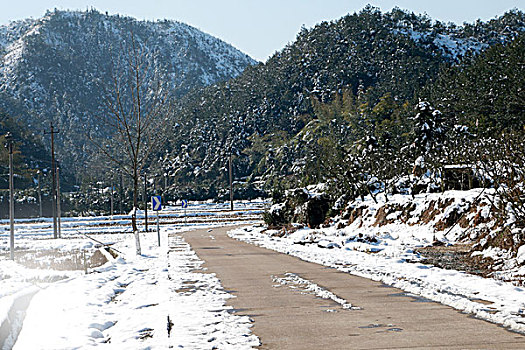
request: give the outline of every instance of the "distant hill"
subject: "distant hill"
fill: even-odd
[[[131,33],[142,49],[155,57],[156,69],[161,70],[169,82],[171,97],[177,99],[196,88],[227,80],[240,74],[247,67],[257,62],[225,42],[185,24],[167,20],[154,22],[137,20],[129,17],[103,14],[93,10],[82,12],[60,11],[47,12],[42,18],[17,21],[0,27],[0,107],[7,115],[20,117],[20,121],[35,133],[39,134],[48,129],[51,120],[61,132],[56,138],[58,158],[74,173],[82,172],[86,161],[91,155],[92,147],[86,140],[86,134],[91,133],[99,137],[108,137],[107,132],[96,128],[93,118],[95,114],[100,112],[103,99],[103,92],[100,86],[111,86],[108,74],[117,60],[123,42],[130,41]],[[49,148],[49,136],[44,141]]]
[[[272,182],[271,178],[279,180],[291,173],[299,173],[310,165],[308,151],[318,138],[311,130],[311,121],[319,118],[314,109],[315,102],[328,103],[346,91],[359,100],[360,108],[371,109],[382,100],[401,105],[406,102],[411,105],[424,86],[431,85],[442,71],[452,66],[459,66],[495,44],[504,43],[514,38],[525,29],[525,15],[518,11],[511,11],[493,20],[460,26],[433,21],[431,18],[397,9],[385,14],[370,6],[361,11],[330,22],[324,22],[310,29],[303,28],[295,41],[273,56],[265,63],[250,67],[236,79],[190,93],[182,99],[175,118],[177,122],[168,146],[159,157],[157,173],[167,173],[173,182],[172,190],[189,196],[202,197],[217,196],[227,185],[227,163],[230,150],[234,153],[234,171],[238,180],[242,182],[248,181],[245,189],[257,182]],[[271,168],[267,160],[278,154],[278,158]]]

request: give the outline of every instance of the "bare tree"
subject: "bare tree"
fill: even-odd
[[[164,69],[155,61],[155,52],[151,51],[131,33],[129,42],[123,43],[119,55],[115,58],[113,68],[110,75],[111,86],[100,84],[105,91],[104,112],[97,117],[101,125],[114,136],[104,142],[94,142],[95,146],[125,174],[131,177],[133,186],[133,192],[132,229],[136,238],[137,254],[141,253],[136,214],[138,206],[139,182],[140,174],[150,154],[158,149],[165,140],[166,116],[170,109],[169,96],[169,90],[163,75]]]

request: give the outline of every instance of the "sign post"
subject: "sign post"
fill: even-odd
[[[159,211],[162,210],[162,205],[161,196],[153,196],[151,197],[152,203],[152,208],[155,212],[156,210],[157,222],[157,229],[158,239],[158,243],[159,247],[161,245],[160,238],[160,234],[159,215]]]
[[[181,205],[184,210],[185,225],[186,223],[187,225],[187,214],[188,200],[184,199],[181,201]]]

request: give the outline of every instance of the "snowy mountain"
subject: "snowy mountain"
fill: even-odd
[[[75,12],[55,10],[38,19],[30,19],[14,22],[0,28],[0,105],[8,114],[18,116],[29,127],[41,132],[48,128],[51,119],[62,132],[57,138],[59,158],[70,165],[74,164],[80,167],[89,155],[89,145],[86,141],[86,132],[94,132],[100,136],[106,136],[104,130],[95,130],[92,116],[100,111],[103,93],[101,87],[112,86],[108,80],[111,71],[120,58],[120,51],[132,36],[141,50],[154,58],[157,71],[161,70],[171,89],[171,96],[176,99],[192,89],[227,80],[240,74],[247,66],[255,64],[254,60],[228,44],[185,24],[166,20],[154,22],[142,21],[117,15],[112,16],[95,11]]]
[[[523,12],[511,11],[494,20],[459,26],[437,22],[428,17],[397,9],[385,14],[372,7],[367,7],[361,11],[333,21],[321,23],[310,29],[303,28],[295,40],[262,64],[249,68],[240,76],[224,84],[212,86],[190,94],[183,99],[177,117],[177,129],[172,135],[169,149],[162,157],[160,173],[171,173],[178,191],[187,184],[190,197],[197,190],[203,197],[214,196],[227,184],[228,152],[231,148],[235,156],[234,171],[238,178],[265,181],[267,188],[291,178],[299,185],[326,176],[320,170],[319,141],[334,132],[324,132],[332,122],[333,131],[339,129],[338,136],[346,134],[347,140],[340,139],[335,142],[340,146],[352,144],[360,138],[374,140],[371,134],[393,123],[392,111],[404,106],[415,106],[425,86],[431,86],[443,70],[469,62],[473,56],[497,44],[508,42],[525,30],[525,20]],[[395,121],[398,131],[390,130],[390,139],[396,142],[409,131],[409,108],[404,107],[404,118]],[[346,94],[351,103],[328,106],[324,118],[316,106],[328,104]],[[341,122],[352,114],[356,123],[350,127]]]

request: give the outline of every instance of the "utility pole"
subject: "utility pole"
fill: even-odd
[[[42,203],[41,186],[41,170],[39,169],[37,170],[38,180],[38,189],[39,207],[39,216],[41,219],[42,215]]]
[[[113,219],[114,211],[114,190],[113,181],[112,179],[110,190],[111,188],[110,195],[110,213],[111,219]]]
[[[233,197],[233,183],[232,178],[233,180],[232,169],[232,152],[230,148],[229,161],[229,177],[230,195],[230,210],[232,211],[234,210]]]
[[[56,179],[56,168],[55,164],[54,141],[54,134],[59,133],[59,131],[55,131],[53,123],[51,121],[50,128],[51,132],[45,132],[44,134],[51,134],[51,145],[52,167],[51,171],[52,183],[52,203],[53,225],[53,230],[54,238],[56,239],[58,235],[57,222],[57,202]]]
[[[14,180],[13,171],[14,173],[13,164],[13,143],[12,136],[9,131],[5,136],[7,142],[6,147],[8,148],[9,156],[9,187],[10,197],[9,204],[10,226],[10,259],[14,261]]]
[[[58,237],[61,238],[61,200],[60,181],[60,176],[59,174],[60,170],[60,166],[58,162],[57,163],[56,175],[57,187],[57,211],[58,231]]]
[[[147,206],[148,202],[147,197],[147,175],[145,170],[144,173],[144,201],[145,207],[144,211],[145,215],[145,232],[148,232],[148,221]]]
[[[120,214],[123,214],[123,199],[124,201],[123,194],[123,182],[122,173],[123,172],[119,171],[120,182],[119,191],[119,196]]]

